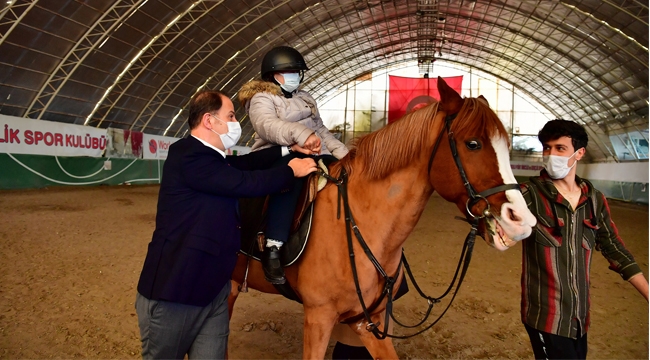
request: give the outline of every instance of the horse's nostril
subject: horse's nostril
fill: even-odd
[[[514,209],[508,209],[508,213],[509,217],[512,221],[521,221],[522,219],[518,216],[517,215],[513,210]]]

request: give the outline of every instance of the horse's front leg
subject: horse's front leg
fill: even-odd
[[[339,315],[329,309],[319,308],[305,308],[304,332],[303,359],[323,359],[325,355],[332,330]]]
[[[361,340],[374,359],[398,359],[398,356],[393,345],[391,338],[386,338],[382,340],[377,339],[372,332],[366,330],[367,322],[366,320],[362,320],[357,323],[349,325],[352,330],[358,334]],[[385,312],[382,313],[371,316],[372,321],[376,324],[379,320],[383,324],[378,327],[383,332],[387,330],[384,323],[385,319]],[[388,333],[392,335],[392,323],[388,327]]]

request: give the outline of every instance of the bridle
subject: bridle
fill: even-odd
[[[521,191],[519,184],[505,184],[488,189],[478,193],[476,191],[470,183],[468,179],[459,156],[455,139],[451,130],[451,122],[456,118],[457,113],[445,117],[445,128],[448,135],[448,139],[453,158],[460,175],[468,196],[466,207],[467,213],[474,219],[480,219],[489,215],[490,205],[487,199],[487,197],[496,193],[509,190],[516,190]],[[430,177],[431,170],[434,158],[442,138],[444,131],[441,131],[437,139],[430,156],[428,164],[428,176]],[[472,213],[471,208],[473,206],[481,200],[485,201],[486,207],[482,213],[478,215]]]
[[[358,297],[363,312],[342,322],[347,323],[354,323],[362,319],[367,320],[366,330],[371,331],[377,339],[383,339],[387,337],[405,339],[420,334],[434,326],[448,310],[455,298],[466,274],[469,265],[478,228],[479,219],[484,218],[489,215],[490,205],[486,197],[496,193],[509,190],[520,190],[519,184],[506,184],[494,187],[477,193],[469,181],[462,165],[451,129],[451,122],[456,118],[457,114],[445,116],[445,127],[454,160],[469,198],[466,203],[466,209],[471,218],[469,221],[471,228],[465,240],[457,268],[449,287],[440,297],[432,297],[424,294],[416,282],[403,251],[400,263],[394,276],[389,276],[372,252],[363,238],[351,213],[348,198],[347,186],[348,174],[343,166],[338,179],[337,179],[319,170],[320,175],[335,183],[338,189],[338,197],[337,218],[340,218],[341,201],[343,205],[346,225],[346,235],[352,272]],[[427,300],[429,307],[423,319],[414,325],[405,325],[401,323],[392,314],[393,288],[400,273],[402,266],[421,297]],[[364,252],[385,282],[384,288],[378,299],[371,306],[366,306],[360,288],[352,241],[352,232],[353,232]],[[437,319],[426,327],[412,334],[403,336],[390,334],[379,329],[380,323],[373,323],[369,314],[380,305],[387,295],[385,323],[389,323],[389,316],[398,324],[404,327],[411,328],[417,327],[424,323],[430,315],[433,305],[440,302],[452,289],[458,278],[458,283],[450,302]],[[433,161],[445,132],[441,131],[432,150],[428,164],[428,177],[430,177]],[[471,207],[481,200],[485,201],[487,208],[480,214],[476,215],[471,212]]]

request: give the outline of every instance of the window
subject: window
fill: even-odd
[[[643,131],[634,131],[626,133],[611,135],[609,137],[615,152],[620,161],[643,159],[648,159],[649,150],[648,137],[648,130]]]
[[[395,64],[359,78],[340,88],[328,92],[318,99],[320,113],[325,125],[340,136],[343,142],[347,143],[351,139],[379,129],[386,125],[387,119],[388,89],[388,75],[412,77],[420,77],[416,61],[406,63]],[[512,85],[475,69],[456,64],[447,64],[443,62],[435,62],[431,77],[444,77],[463,76],[463,88],[460,96],[469,97],[484,96],[500,118],[511,137],[513,149],[528,154],[539,153],[543,150],[536,135],[546,122],[554,118],[552,114],[533,99],[515,89]],[[646,135],[645,152],[647,158],[647,137]]]

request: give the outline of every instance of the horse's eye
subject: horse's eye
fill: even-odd
[[[481,144],[479,141],[475,140],[471,140],[466,142],[466,145],[469,150],[477,150],[481,149]]]

